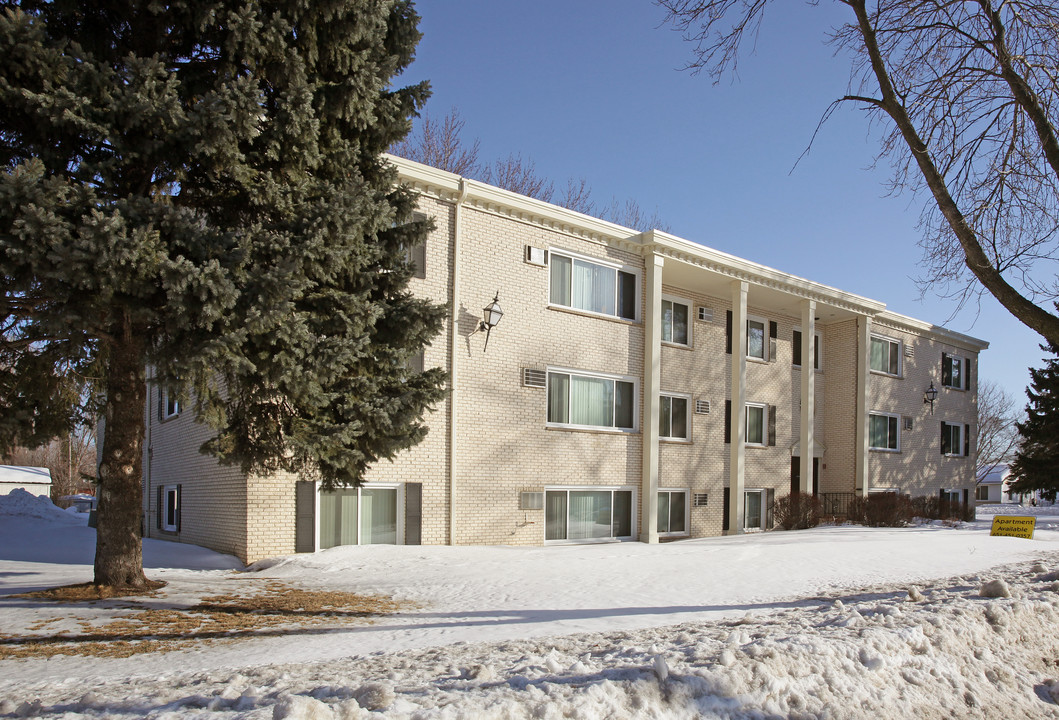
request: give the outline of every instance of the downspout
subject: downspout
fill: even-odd
[[[142,462],[144,470],[141,481],[143,486],[141,504],[142,502],[141,537],[151,537],[151,527],[149,513],[151,506],[150,488],[151,488],[153,452],[153,426],[152,419],[154,410],[153,401],[153,384],[149,381],[153,380],[153,367],[148,381],[147,400],[145,408],[146,446],[145,457]]]
[[[456,395],[457,377],[457,350],[459,335],[459,308],[458,303],[460,283],[460,246],[462,207],[467,195],[468,189],[465,179],[461,178],[459,182],[459,191],[454,210],[453,227],[451,289],[449,304],[450,308],[449,367],[448,468],[448,496],[449,507],[448,520],[448,544],[453,545],[456,537],[455,528],[456,517],[455,504],[457,421]]]

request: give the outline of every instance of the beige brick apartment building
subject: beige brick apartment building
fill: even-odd
[[[145,535],[199,544],[249,560],[357,543],[534,545],[594,541],[702,537],[769,528],[773,500],[796,488],[835,503],[855,493],[894,491],[973,503],[977,355],[988,343],[885,310],[885,304],[814,283],[657,231],[635,231],[395,157],[402,181],[420,193],[419,211],[433,219],[437,227],[415,252],[418,271],[411,290],[451,308],[448,327],[423,354],[425,367],[441,366],[450,373],[450,393],[429,418],[430,432],[424,443],[372,469],[365,486],[326,494],[292,476],[249,477],[196,452],[209,432],[156,388],[149,393],[144,480]],[[504,318],[490,334],[477,331],[483,307],[498,295]],[[923,394],[931,385],[939,391],[932,411]]]

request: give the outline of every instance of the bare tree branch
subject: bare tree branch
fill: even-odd
[[[1053,2],[1022,0],[877,0],[834,0],[852,10],[851,21],[834,30],[829,39],[852,59],[850,91],[838,101],[861,103],[871,121],[886,128],[877,160],[888,159],[895,169],[889,185],[892,194],[907,190],[931,196],[920,222],[925,271],[919,287],[966,302],[985,291],[997,298],[1014,316],[1054,344],[1059,338],[1059,316],[1049,311],[1059,296],[1056,268],[1059,261],[1059,141],[1056,130],[1059,113],[1059,7]],[[667,12],[667,19],[693,46],[691,70],[708,72],[715,80],[735,70],[745,37],[760,25],[768,0],[656,0]],[[832,102],[820,122],[826,121],[836,106]]]

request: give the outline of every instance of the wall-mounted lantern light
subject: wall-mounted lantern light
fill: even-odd
[[[491,331],[500,321],[504,313],[502,311],[498,302],[498,290],[492,302],[483,308],[483,318],[479,323],[478,327],[475,332],[486,331],[486,340],[483,352],[487,349],[489,338]]]
[[[938,390],[934,387],[932,379],[930,385],[924,393],[924,403],[930,405],[930,411],[932,415],[934,411],[934,402],[936,401],[938,394]]]

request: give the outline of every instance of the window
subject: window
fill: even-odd
[[[421,349],[416,353],[409,357],[406,363],[408,370],[415,373],[423,373],[425,364],[425,350]]]
[[[746,403],[746,433],[745,442],[749,445],[765,445],[765,426],[766,410],[767,406],[762,404],[754,404]]]
[[[958,356],[950,355],[942,353],[942,385],[945,387],[964,390],[968,389],[968,380],[970,361]]]
[[[178,532],[180,525],[180,485],[166,485],[161,488],[161,497],[160,528],[165,531],[170,532]]]
[[[882,450],[899,450],[899,415],[872,413],[869,416],[869,444],[871,449]]]
[[[802,339],[803,335],[800,329],[793,330],[792,345],[792,365],[801,367],[802,359]],[[813,347],[814,369],[819,371],[820,367],[820,350],[822,342],[822,337],[820,333],[814,333],[815,342]]]
[[[689,398],[685,396],[663,395],[660,398],[659,431],[659,437],[663,439],[684,440],[689,439],[689,424],[688,420]]]
[[[775,490],[769,489],[767,490],[745,490],[744,495],[744,530],[750,532],[771,529],[773,525],[773,510]]]
[[[423,234],[413,245],[406,243],[402,243],[402,247],[406,261],[412,266],[412,271],[413,277],[421,279],[426,278],[426,241],[427,243],[426,231],[424,230]],[[426,215],[417,212],[413,214],[413,222],[418,223],[427,223],[428,219]]]
[[[398,488],[365,486],[358,488],[342,488],[332,491],[321,491],[319,495],[319,548],[324,549],[342,545],[397,544],[399,535],[398,518]]]
[[[874,371],[896,376],[900,375],[900,367],[901,345],[899,341],[877,336],[872,336],[870,346],[870,368]]]
[[[941,424],[941,451],[943,455],[960,456],[964,456],[968,455],[968,426],[957,424],[950,424],[943,422]]]
[[[658,492],[657,529],[659,535],[687,535],[687,492],[682,490],[662,490]]]
[[[744,494],[744,529],[749,530],[760,530],[762,527],[762,492],[759,490],[755,491],[746,491]]]
[[[548,370],[547,424],[554,426],[593,428],[610,428],[627,431],[635,430],[635,408],[636,384],[633,379],[614,376],[581,374],[572,372]]]
[[[175,416],[179,414],[181,409],[179,400],[175,392],[166,387],[162,393],[162,416],[164,420]]]
[[[635,273],[618,267],[571,256],[557,254],[554,250],[550,252],[550,304],[632,320],[636,319],[638,302],[637,291],[637,277]]]
[[[763,360],[767,360],[765,338],[765,321],[760,319],[753,318],[747,320],[747,347],[746,352],[748,358],[757,358]]]
[[[545,541],[590,541],[628,539],[633,536],[633,522],[634,492],[630,489],[595,488],[591,489],[550,489],[545,491]]]
[[[989,487],[985,485],[978,485],[975,490],[975,497],[976,501],[989,501]]]
[[[662,341],[664,342],[690,346],[689,328],[690,304],[674,299],[662,299]]]

